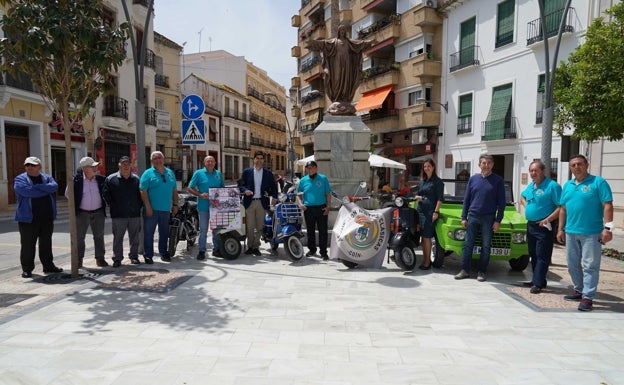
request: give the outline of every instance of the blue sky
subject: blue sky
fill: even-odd
[[[291,17],[298,13],[301,4],[300,0],[155,0],[154,30],[181,45],[186,42],[185,53],[192,53],[222,49],[238,56],[245,56],[246,60],[266,71],[268,75],[288,90],[291,78],[296,75],[296,60],[291,55],[291,47],[297,44],[297,29],[291,26]]]

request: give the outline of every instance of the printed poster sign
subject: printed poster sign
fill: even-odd
[[[229,229],[238,229],[242,227],[242,219],[240,198],[239,197],[240,193],[238,188],[209,188],[210,214],[209,226],[212,231],[216,228]]]

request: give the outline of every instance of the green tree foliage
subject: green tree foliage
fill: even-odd
[[[87,116],[90,107],[94,106],[97,97],[111,87],[111,73],[119,68],[126,56],[125,45],[129,31],[127,24],[113,27],[108,26],[103,15],[103,5],[101,0],[82,1],[70,0],[0,0],[6,11],[0,22],[5,37],[0,40],[0,57],[4,58],[0,68],[16,77],[29,77],[50,110],[61,113],[64,128],[70,128],[75,121],[70,121],[70,110],[74,119]],[[72,261],[72,276],[78,277],[78,266],[73,183],[68,183]],[[66,151],[66,175],[73,175],[73,155],[71,151]],[[64,129],[66,148],[71,149],[71,130]]]
[[[574,138],[592,140],[603,138],[613,141],[622,139],[624,135],[624,79],[621,72],[624,67],[624,1],[607,11],[610,20],[596,19],[588,29],[585,43],[577,48],[570,56],[567,63],[563,64],[558,68],[555,80],[554,99],[557,106],[555,117],[558,127],[557,131],[562,134],[565,129],[574,129]]]

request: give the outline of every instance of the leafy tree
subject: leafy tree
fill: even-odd
[[[103,17],[102,0],[81,1],[69,0],[0,0],[7,10],[0,23],[5,35],[0,42],[0,55],[3,59],[2,69],[15,76],[28,75],[50,110],[61,113],[63,123],[66,148],[71,149],[71,126],[79,116],[86,117],[99,95],[112,87],[111,72],[117,70],[126,56],[124,45],[129,33],[127,22],[116,28],[107,26]],[[72,266],[72,277],[78,277],[78,267],[73,183],[68,183]],[[66,151],[66,175],[73,175],[73,161],[71,151]]]
[[[573,137],[590,141],[603,138],[613,141],[622,139],[624,134],[624,78],[621,73],[624,66],[624,2],[621,2],[606,12],[612,19],[597,18],[588,29],[585,43],[577,48],[569,57],[568,62],[559,66],[555,80],[554,96],[558,105],[555,119],[558,124],[558,133],[562,134],[565,129],[574,129]]]

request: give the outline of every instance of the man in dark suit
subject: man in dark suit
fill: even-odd
[[[246,210],[246,231],[248,248],[244,254],[260,256],[261,254],[259,249],[261,236],[264,224],[265,212],[270,209],[270,204],[269,197],[273,200],[272,204],[277,202],[277,188],[273,173],[267,169],[263,168],[264,160],[264,152],[258,150],[254,154],[253,162],[254,166],[244,170],[239,184],[241,193],[244,194],[243,200],[243,204]]]

